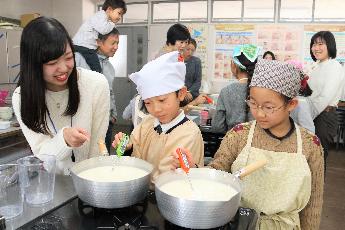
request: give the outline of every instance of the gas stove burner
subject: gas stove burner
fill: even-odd
[[[129,224],[127,222],[126,224],[115,229],[120,230],[157,230],[159,229],[153,226],[141,226],[137,227]]]
[[[165,225],[164,229],[167,230],[194,230],[190,228],[183,228],[185,227],[178,226],[166,220],[165,221]],[[223,226],[215,228],[209,229],[210,230],[231,230],[233,229],[230,223],[228,224],[227,224]]]
[[[30,229],[35,230],[58,230],[53,224],[49,223],[39,223],[35,225]]]
[[[79,212],[82,216],[94,218],[98,218],[101,215],[106,214],[104,213],[109,214],[120,215],[124,213],[128,214],[133,215],[133,213],[137,214],[138,213],[144,214],[147,208],[148,203],[147,199],[144,200],[133,205],[128,207],[118,208],[100,208],[94,207],[85,202],[78,198],[78,208]]]

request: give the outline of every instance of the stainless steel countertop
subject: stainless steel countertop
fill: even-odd
[[[52,201],[44,205],[38,206],[33,207],[28,205],[24,202],[24,208],[23,213],[19,216],[8,221],[6,221],[6,230],[16,229],[40,217],[46,213],[53,210],[58,207],[76,197],[77,195],[73,185],[72,178],[69,176],[56,175],[55,184],[54,197]]]

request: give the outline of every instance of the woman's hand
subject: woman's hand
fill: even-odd
[[[200,94],[199,96],[195,98],[192,102],[189,103],[189,105],[196,105],[194,106],[201,104],[205,104],[207,101],[206,97],[204,95]]]
[[[171,165],[171,170],[175,170],[177,168],[181,167],[179,160],[179,157],[176,151],[174,151],[171,155],[172,160]],[[190,168],[194,168],[197,167],[192,157],[192,155],[187,149],[181,148],[182,150],[186,155]]]
[[[88,132],[84,129],[80,128],[75,128],[71,127],[73,128],[64,128],[63,132],[63,136],[66,143],[69,147],[79,147],[83,145],[85,141],[89,141],[90,140],[90,136]]]
[[[117,147],[123,137],[124,133],[120,132],[116,134],[114,138],[114,142],[113,140],[112,145],[114,148],[118,148]],[[129,143],[126,147],[126,151],[127,150],[132,148],[132,144]]]
[[[192,101],[193,100],[193,96],[192,95],[188,90],[187,93],[185,97],[188,101]]]

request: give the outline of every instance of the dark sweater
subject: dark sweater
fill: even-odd
[[[186,65],[185,85],[192,95],[194,100],[197,96],[199,96],[199,90],[201,86],[202,72],[201,62],[200,58],[193,56],[192,56],[187,60],[185,61]]]

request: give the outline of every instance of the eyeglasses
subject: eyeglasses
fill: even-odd
[[[285,104],[285,103],[281,106],[277,108],[269,106],[264,106],[258,105],[253,101],[249,99],[248,99],[246,100],[245,100],[249,108],[253,110],[256,110],[260,108],[265,114],[273,114],[275,112],[280,110]]]

